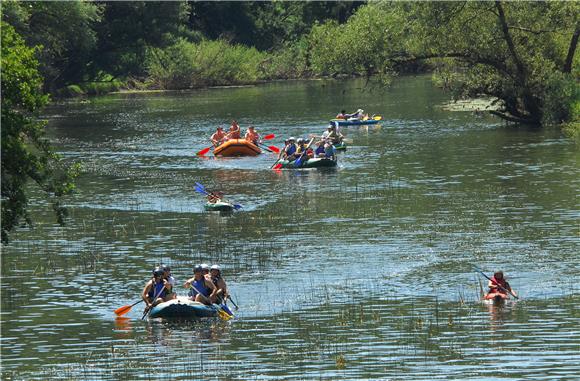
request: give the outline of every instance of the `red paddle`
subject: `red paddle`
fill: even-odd
[[[272,169],[274,170],[278,170],[282,168],[282,164],[280,163],[276,164]]]
[[[278,147],[274,146],[268,146],[268,148],[272,151],[276,153],[280,153],[280,149]]]
[[[196,153],[198,154],[195,155],[199,156],[203,156],[210,151],[212,147],[208,147],[203,149]]]
[[[275,138],[275,135],[273,134],[269,134],[265,136],[261,139],[264,140],[270,140]]]

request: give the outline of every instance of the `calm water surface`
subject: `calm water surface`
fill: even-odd
[[[555,131],[508,126],[495,118],[442,110],[449,96],[432,87],[427,77],[399,78],[387,92],[370,92],[361,81],[273,83],[261,86],[160,94],[114,95],[51,107],[47,114],[50,135],[67,160],[82,161],[84,168],[75,196],[70,198],[70,222],[63,228],[54,225],[47,203],[34,197],[36,228],[20,230],[2,251],[2,379],[104,379],[361,380],[494,379],[573,380],[580,374],[580,310],[579,153],[578,147]],[[260,132],[277,134],[271,143],[281,147],[284,137],[322,133],[328,119],[342,109],[361,108],[384,116],[380,126],[343,129],[350,143],[336,170],[271,172],[272,154],[236,159],[197,158],[194,153],[208,146],[208,137],[218,125],[237,119],[244,128],[253,123]],[[125,319],[115,319],[114,309],[135,301],[155,264],[168,263],[180,284],[189,277],[196,262],[220,263],[239,308],[233,321],[166,322],[141,320],[142,305],[134,307]],[[522,299],[498,308],[478,302],[480,277],[471,269],[474,264],[489,272],[501,267]],[[203,212],[204,198],[192,189],[196,180],[210,189],[221,189],[244,209],[232,215]]]

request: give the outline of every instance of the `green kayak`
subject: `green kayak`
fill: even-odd
[[[335,151],[336,150],[346,150],[347,146],[345,142],[340,142],[342,143],[334,144]]]
[[[213,203],[208,203],[204,206],[205,210],[210,211],[233,211],[234,209],[234,205],[226,202],[220,201],[219,202]]]
[[[294,161],[290,162],[286,160],[279,162],[283,166],[280,168],[289,169],[295,169],[318,168],[328,168],[337,166],[337,162],[334,160],[323,158],[313,158],[301,163],[299,166],[296,166]]]

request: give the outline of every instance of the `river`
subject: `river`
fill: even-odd
[[[498,119],[469,112],[446,111],[449,95],[434,87],[427,76],[397,78],[387,90],[371,89],[362,80],[277,82],[256,86],[169,93],[118,94],[50,106],[46,113],[50,138],[67,160],[84,163],[75,194],[67,200],[70,215],[66,227],[55,226],[47,201],[32,195],[34,229],[21,228],[3,248],[1,269],[2,377],[8,380],[230,379],[235,380],[368,380],[495,379],[574,380],[580,373],[580,258],[579,207],[580,171],[578,146],[551,128],[537,129],[507,125]],[[350,144],[335,170],[271,171],[275,157],[270,153],[250,158],[225,159],[196,157],[216,127],[237,119],[243,130],[252,123],[260,133],[277,135],[268,143],[281,147],[284,137],[323,133],[328,120],[343,108],[351,112],[361,107],[384,118],[379,126],[342,128]],[[141,319],[143,304],[135,306],[125,319],[115,319],[114,309],[136,301],[152,269],[159,263],[169,264],[180,285],[191,276],[194,264],[219,262],[239,308],[230,322],[209,320],[184,323]],[[479,302],[479,287],[488,281],[472,269],[474,264],[490,275],[501,268],[521,298],[499,307]],[[194,190],[195,181],[222,192],[244,208],[230,216],[203,210],[204,198]]]

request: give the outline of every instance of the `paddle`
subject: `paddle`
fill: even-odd
[[[136,305],[144,301],[143,300],[143,299],[140,300],[130,305],[126,305],[119,308],[114,311],[114,312],[117,316],[121,316],[127,313]]]
[[[382,116],[380,115],[373,115],[372,119],[375,120],[379,121],[382,120]]]
[[[239,307],[238,306],[234,301],[231,296],[232,295],[228,295],[226,299],[229,299],[232,303],[237,311],[238,309],[239,311]]]
[[[269,134],[263,137],[262,136],[262,140],[270,140],[275,138],[275,134]]]
[[[189,284],[197,293],[203,297],[205,301],[206,301],[211,305],[215,305],[218,310],[218,315],[221,319],[226,321],[231,319],[232,317],[233,319],[233,314],[231,314],[226,311],[225,311],[223,307],[217,304],[213,304],[209,298],[201,293],[193,284]]]
[[[314,140],[314,138],[312,138],[309,143],[304,150],[304,151],[298,159],[294,162],[294,166],[297,167],[301,166],[302,164],[302,158],[306,155],[308,150],[312,144]]]
[[[203,149],[199,151],[198,151],[196,155],[199,156],[203,156],[208,153],[211,149],[213,147],[208,147]]]
[[[278,147],[271,145],[273,146],[267,146],[262,143],[257,143],[257,145],[261,147],[270,152],[279,153],[280,153],[280,149]]]
[[[482,270],[477,267],[473,265],[472,265],[474,269],[475,270],[481,274],[486,278],[497,286],[502,290],[507,293],[511,294],[514,298],[519,299],[511,290],[507,290],[494,280],[487,276]]]
[[[207,191],[203,185],[197,182],[196,181],[196,185],[194,188],[197,192],[202,194],[209,195],[210,195],[210,192]],[[242,208],[243,207],[239,204],[232,204],[235,210],[238,210]]]

